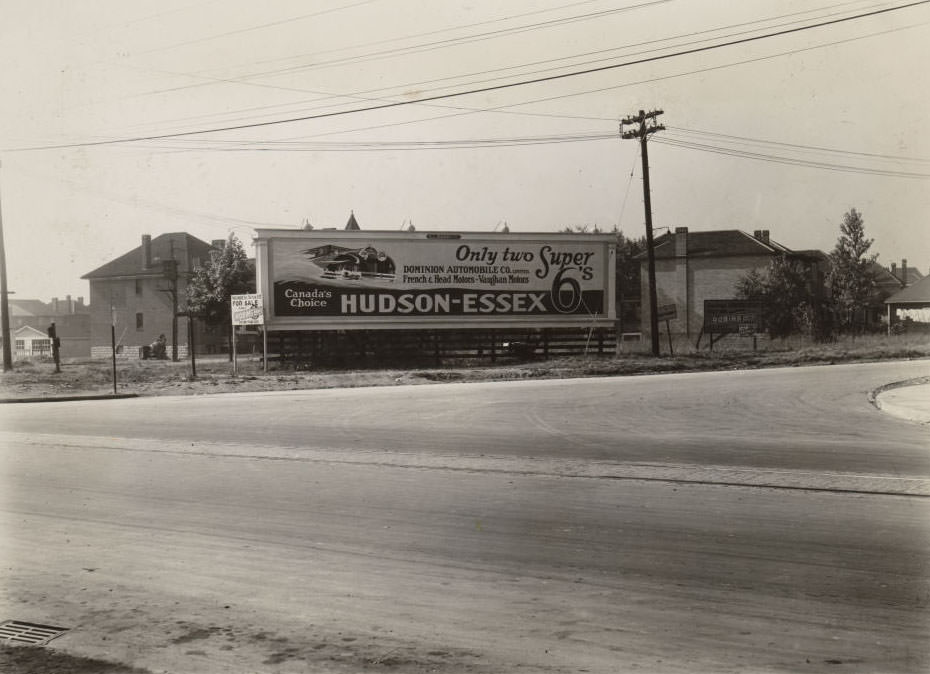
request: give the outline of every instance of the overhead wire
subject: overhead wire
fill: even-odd
[[[618,69],[671,58],[699,53],[795,33],[902,10],[930,3],[930,0],[918,0],[899,6],[862,13],[852,16],[840,18],[730,41],[626,62],[526,80],[447,93],[409,100],[395,101],[358,108],[270,121],[243,124],[188,131],[72,143],[16,148],[10,151],[46,150],[121,144],[134,142],[165,139],[258,128],[388,109],[422,103],[543,83]]]
[[[690,142],[656,136],[652,137],[651,142],[671,146],[701,151],[710,153],[744,158],[780,164],[822,169],[841,172],[913,179],[930,179],[930,173],[921,173],[910,171],[901,171],[889,169],[879,169],[860,166],[846,165],[800,158],[796,158],[724,147],[702,143]]]
[[[304,107],[309,103],[318,103],[330,100],[384,101],[389,99],[372,97],[369,95],[396,90],[415,90],[424,94],[423,86],[435,83],[519,70],[540,65],[564,62],[550,70],[562,70],[566,68],[606,61],[607,57],[593,61],[576,61],[578,59],[667,42],[739,28],[755,24],[763,24],[782,19],[862,3],[858,0],[853,0],[818,8],[769,17],[748,22],[743,22],[701,31],[695,31],[666,38],[656,39],[608,49],[591,51],[553,59],[547,59],[464,74],[405,83],[354,92],[333,93],[311,92],[320,95],[320,97],[295,103],[257,106],[221,114],[201,115],[164,120],[160,123],[177,122],[225,118],[229,121],[240,121],[251,117],[229,117],[246,112],[268,111],[268,115],[275,114],[270,111],[299,106],[302,112],[330,109],[335,105]],[[219,78],[214,81],[232,84],[243,84],[278,89],[278,85],[251,82],[233,78]],[[508,76],[501,75],[495,78],[479,80],[471,80],[464,84],[471,86],[504,79]],[[626,57],[650,53],[657,50],[645,50],[627,53]],[[520,76],[550,72],[546,70],[522,71]],[[672,48],[695,44],[697,41],[670,45],[664,48]],[[179,76],[199,77],[201,75],[185,73],[164,73]],[[745,33],[728,33],[717,38],[728,38]],[[837,13],[819,15],[818,19],[836,15]],[[283,90],[300,91],[294,87],[282,87]],[[431,88],[424,92],[441,91],[443,88]],[[797,21],[774,26],[779,27],[796,24]]]
[[[848,150],[780,141],[776,141],[695,129],[666,125],[665,131],[673,135],[680,134],[687,138],[688,134],[692,134],[700,136],[708,136],[727,141],[741,142],[748,144],[775,146],[781,148],[846,155],[872,159],[876,159],[900,162],[903,161],[907,162],[930,163],[930,159],[901,155],[891,155]]]
[[[636,5],[583,15],[568,17],[471,36],[467,36],[424,45],[418,45],[343,59],[248,74],[237,77],[210,76],[204,73],[185,73],[148,68],[133,68],[178,77],[194,78],[201,81],[134,94],[122,100],[172,93],[219,84],[232,84],[290,91],[303,91],[321,95],[308,102],[314,102],[338,99],[354,99],[362,101],[375,101],[384,99],[365,97],[365,92],[354,94],[335,94],[311,91],[287,86],[275,85],[265,82],[253,82],[254,78],[275,76],[314,69],[365,62],[403,55],[413,54],[481,40],[492,39],[514,33],[525,32],[567,23],[598,18],[602,15],[621,12],[666,3],[673,0],[651,0]],[[393,88],[416,87],[428,82],[398,85]],[[498,19],[491,22],[481,22],[477,25],[500,22],[508,19]],[[452,78],[440,78],[437,82],[446,79],[462,79],[462,75]],[[515,16],[526,16],[550,9]],[[590,0],[568,5],[587,4]],[[381,88],[371,91],[375,92],[386,90]],[[121,62],[122,67],[131,67]],[[342,48],[334,51],[342,51],[347,48]]]
[[[801,50],[793,50],[716,66],[606,87],[596,91],[614,90],[619,88],[712,71],[734,66],[763,61],[783,56],[845,43],[907,29],[926,24],[917,24],[913,26],[901,27],[807,47]],[[352,132],[381,129],[472,114],[476,112],[497,112],[509,114],[527,114],[561,118],[565,115],[548,115],[544,113],[522,113],[504,108],[554,100],[591,93],[591,89],[581,93],[567,94],[489,108],[472,109],[467,107],[464,112],[459,112],[436,116],[427,119],[423,118],[401,122],[394,122],[349,130]],[[197,146],[188,146],[188,149],[210,149],[211,145],[202,144],[220,142],[199,138],[181,139],[184,143],[202,143]],[[330,135],[339,135],[349,132],[344,130],[314,134],[308,138],[318,138]],[[616,123],[615,118],[587,117],[575,117],[575,118]],[[873,154],[877,157],[894,160],[898,156]],[[762,139],[750,139],[743,137],[743,139],[757,143],[767,143]],[[671,134],[682,131],[676,127],[668,127]],[[260,144],[265,141],[240,141],[240,143]],[[869,156],[869,153],[853,152],[849,150],[850,154]],[[900,157],[914,161],[927,161],[915,158]],[[714,132],[697,132],[696,133],[714,134]],[[842,153],[845,151],[833,149],[834,152]],[[777,145],[792,145],[774,142]],[[287,139],[292,142],[300,139]],[[815,148],[828,150],[828,148]],[[805,148],[811,147],[798,145]]]

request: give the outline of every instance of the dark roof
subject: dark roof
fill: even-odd
[[[143,269],[142,244],[137,247],[81,277],[89,280],[107,278],[162,275],[161,261],[171,259],[173,249],[174,258],[179,261],[179,271],[191,271],[193,258],[200,258],[205,262],[213,248],[205,242],[184,232],[176,232],[163,234],[153,238],[151,242],[152,266],[148,269]]]
[[[877,262],[872,262],[870,268],[876,285],[887,289],[890,287],[893,291],[903,287],[902,282],[885,267]]]
[[[345,227],[345,231],[360,231],[360,227],[354,215],[354,212],[350,212],[350,217]]]
[[[688,257],[754,256],[793,253],[791,250],[771,240],[765,241],[740,230],[716,230],[712,231],[688,231]],[[665,233],[655,241],[655,259],[670,259],[675,257],[674,233]],[[636,256],[640,258],[646,257],[644,253]]]
[[[924,274],[917,268],[909,266],[905,268],[899,267],[895,267],[894,272],[889,271],[897,279],[903,283],[903,279],[906,278],[909,284],[913,283],[920,279],[924,278]]]
[[[885,304],[925,304],[930,305],[930,275],[919,280],[912,285],[899,291],[885,300]]]
[[[52,313],[51,305],[36,299],[8,299],[11,315],[24,317],[27,316],[46,316]]]

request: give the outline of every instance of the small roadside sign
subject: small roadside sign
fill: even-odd
[[[230,295],[232,323],[234,326],[245,325],[264,325],[264,317],[262,295],[258,294],[241,294],[239,295]]]
[[[668,304],[666,305],[661,305],[657,307],[657,321],[667,321],[677,319],[677,305],[673,304]]]

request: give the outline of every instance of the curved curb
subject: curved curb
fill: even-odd
[[[884,403],[878,398],[882,393],[899,388],[930,385],[930,376],[924,376],[901,381],[888,383],[870,391],[868,395],[868,401],[879,410],[896,417],[924,425],[930,424],[930,409],[916,409],[906,406]]]
[[[93,400],[103,400],[133,398],[139,397],[139,394],[133,393],[124,393],[120,394],[79,395],[69,396],[56,396],[42,397],[20,398],[12,398],[0,399],[0,404],[29,403],[54,402],[63,402]]]

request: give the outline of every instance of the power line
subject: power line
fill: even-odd
[[[517,103],[500,105],[495,107],[469,108],[458,106],[447,106],[464,111],[399,122],[386,123],[351,129],[313,134],[301,138],[312,138],[388,128],[416,124],[472,114],[477,112],[565,119],[578,119],[590,121],[606,121],[612,124],[616,121],[615,117],[599,117],[516,111],[509,108],[553,101],[594,93],[600,93],[634,86],[721,70],[736,66],[762,62],[786,56],[849,43],[868,38],[892,33],[928,24],[924,22],[844,39],[815,45],[801,49],[794,49],[767,55],[694,70],[685,71],[669,75],[654,77],[596,89],[588,89],[581,92],[563,94],[528,100]]]
[[[437,95],[414,100],[395,101],[365,107],[263,122],[259,122],[191,131],[75,143],[18,148],[10,151],[26,151],[98,146],[175,138],[264,127],[387,109],[428,102],[548,82],[664,60],[675,57],[699,53],[785,35],[888,13],[927,4],[930,0],[918,0],[901,6],[881,9],[799,27],[791,28],[751,37],[626,62],[555,75]]]
[[[237,77],[221,77],[198,73],[181,73],[154,70],[166,74],[206,80],[137,94],[132,98],[179,92],[217,84],[236,84],[289,91],[302,91],[302,89],[249,81],[255,78],[283,75],[315,69],[354,64],[412,54],[496,38],[512,34],[532,31],[563,24],[593,19],[609,14],[629,11],[658,4],[664,4],[672,0],[651,0],[641,4],[547,21],[429,43],[371,53],[291,67],[257,72]],[[322,101],[343,98],[355,98],[361,100],[380,100],[363,97],[367,93],[387,90],[381,88],[365,92],[350,94],[321,94],[321,98],[314,99],[310,102]],[[469,25],[463,27],[493,24],[525,16],[553,11],[560,8],[552,8]],[[433,82],[472,76],[481,72],[424,82],[399,85],[393,88],[415,87]],[[462,26],[411,36],[416,37],[455,30],[461,30]],[[338,49],[319,52],[313,55],[344,51],[352,47],[344,47]],[[395,38],[390,40],[380,41],[372,44],[400,41],[409,38]],[[578,3],[573,3],[564,7],[588,4],[591,0]],[[526,66],[516,66],[508,69],[522,68]]]
[[[823,169],[833,171],[892,177],[916,179],[930,179],[930,174],[906,171],[900,171],[888,169],[878,169],[802,159],[742,150],[693,142],[689,142],[666,138],[658,138],[653,141],[660,144],[724,155],[739,157],[774,163]]]
[[[245,28],[228,31],[221,33],[154,48],[142,51],[141,55],[183,47],[232,36],[276,26],[287,24],[306,19],[337,12],[376,2],[378,0],[361,0],[350,4],[317,11]]]
[[[911,157],[899,155],[889,155],[831,148],[753,138],[729,134],[670,126],[666,128],[673,137],[679,131],[687,138],[688,133],[700,136],[708,136],[725,140],[732,140],[749,144],[768,145],[784,148],[796,149],[814,152],[821,152],[892,161],[900,161],[926,163],[930,163],[930,159]]]
[[[223,150],[249,149],[307,151],[335,151],[380,150],[390,151],[412,149],[434,149],[530,145],[616,139],[616,133],[598,132],[577,132],[569,134],[558,134],[535,136],[432,140],[388,141],[308,141],[286,140],[273,141],[263,140],[228,140],[174,139],[179,142],[200,143],[210,143],[206,145],[190,145],[193,149],[204,150],[216,149]]]
[[[629,45],[552,59],[546,59],[522,64],[491,69],[460,75],[456,75],[365,90],[358,92],[335,94],[325,94],[321,92],[306,92],[320,94],[320,97],[308,101],[270,106],[257,106],[223,114],[223,117],[244,112],[255,112],[272,109],[340,99],[353,99],[367,101],[386,100],[368,95],[400,89],[407,90],[415,88],[422,93],[425,85],[512,71],[546,64],[565,63],[549,69],[522,72],[523,76],[606,61],[616,57],[606,57],[587,61],[568,63],[577,59],[666,42],[739,28],[849,5],[856,2],[844,2],[815,9],[768,17],[762,19],[682,34],[672,37],[646,41]],[[252,82],[245,79],[229,78],[215,78],[208,82],[188,86],[218,83],[241,84],[293,91],[302,91],[296,88]],[[219,117],[212,114],[165,120],[176,122]],[[508,78],[502,75],[497,77],[469,81],[468,85],[482,84]],[[650,50],[643,50],[626,54],[629,56],[647,54],[660,48]],[[753,31],[744,31],[739,33],[730,33],[717,38],[727,38],[745,34]],[[166,74],[191,77],[206,77],[198,74],[173,73]],[[333,107],[324,105],[310,108],[308,110],[323,110]],[[699,43],[699,40],[674,45],[678,47]],[[782,27],[800,22],[794,21],[770,27]],[[186,88],[178,87],[170,90],[160,90],[157,94]],[[818,19],[837,15],[835,13],[822,15]],[[441,91],[441,88],[434,88],[426,91]],[[146,96],[154,92],[139,95]],[[235,117],[229,121],[236,121]]]

